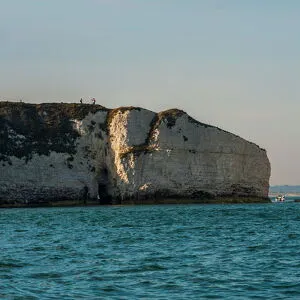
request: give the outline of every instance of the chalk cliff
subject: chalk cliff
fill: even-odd
[[[54,103],[36,104],[0,102],[0,206],[47,205],[57,204],[62,205],[86,203],[145,203],[186,201],[191,202],[225,201],[229,199],[239,201],[263,201],[267,199],[269,186],[270,165],[265,151],[258,146],[224,130],[196,121],[184,112],[176,109],[157,113],[145,109],[133,107],[124,107],[110,110],[99,105]]]

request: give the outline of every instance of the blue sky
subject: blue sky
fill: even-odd
[[[78,102],[82,96],[86,101],[95,96],[98,103],[110,108],[131,105],[143,107],[156,111],[177,107],[184,110],[200,121],[215,125],[249,140],[266,149],[272,166],[271,184],[300,184],[300,144],[298,125],[300,121],[300,90],[300,0],[253,0],[249,1],[233,0],[48,0],[0,0],[0,100],[22,100],[33,103],[48,102]]]

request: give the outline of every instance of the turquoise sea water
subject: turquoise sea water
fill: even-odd
[[[242,205],[176,205],[54,208],[4,209],[0,210],[0,299],[300,299],[300,203]]]

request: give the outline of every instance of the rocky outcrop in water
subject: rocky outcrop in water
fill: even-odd
[[[267,199],[269,186],[270,166],[265,150],[235,135],[215,127],[196,121],[184,112],[176,109],[157,113],[145,109],[133,107],[124,107],[111,110],[98,105],[53,103],[35,104],[0,102],[0,206],[41,205],[64,205],[86,203],[150,203],[163,201],[184,202],[226,201],[223,199],[240,199],[237,201],[262,201]]]

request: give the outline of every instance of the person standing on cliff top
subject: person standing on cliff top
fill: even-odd
[[[81,97],[80,101],[81,105],[83,103],[83,99]]]
[[[91,101],[93,105],[95,105],[96,99],[94,98],[92,98]]]

